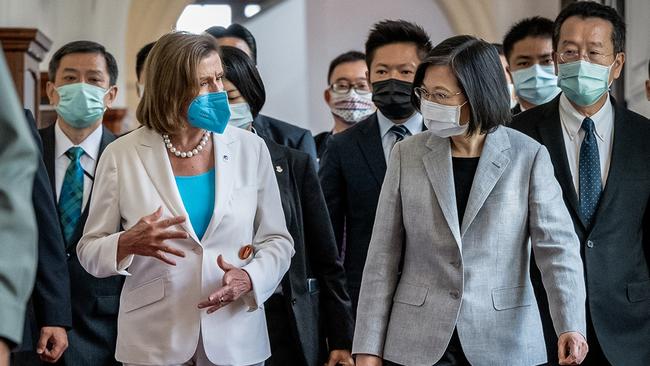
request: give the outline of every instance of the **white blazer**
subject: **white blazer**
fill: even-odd
[[[188,220],[177,228],[189,233],[189,239],[166,241],[169,245],[185,252],[186,258],[175,258],[177,266],[172,266],[152,257],[130,256],[116,264],[117,241],[121,232],[134,226],[142,216],[148,215],[163,206],[163,218],[181,215],[188,217],[176,185],[168,156],[161,135],[144,126],[120,138],[107,147],[98,164],[88,218],[82,238],[76,248],[80,262],[90,274],[99,277],[122,275],[126,277],[120,300],[116,359],[124,363],[143,364],[179,364],[189,360],[197,348],[200,330],[207,356],[212,363],[223,365],[248,365],[261,362],[270,356],[270,351],[263,302],[272,295],[288,268],[293,254],[293,240],[287,231],[278,188],[268,151],[262,139],[249,132],[228,126],[223,135],[213,134],[216,175],[216,189],[213,215],[203,238],[199,240]],[[221,286],[223,273],[215,262],[220,254],[230,263],[246,270],[252,281],[252,292],[210,315],[196,306]],[[254,254],[245,260],[239,259],[238,250],[248,244],[254,245]]]

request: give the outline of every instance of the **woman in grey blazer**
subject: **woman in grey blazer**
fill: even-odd
[[[541,322],[529,275],[531,249],[541,271],[558,339],[560,364],[580,364],[588,349],[585,338],[585,286],[578,242],[546,149],[527,136],[503,126],[510,119],[508,91],[496,49],[488,43],[470,36],[456,36],[443,41],[418,68],[413,85],[412,102],[421,112],[428,131],[400,142],[393,148],[381,194],[362,282],[353,349],[358,365],[411,365],[536,365],[547,361]]]

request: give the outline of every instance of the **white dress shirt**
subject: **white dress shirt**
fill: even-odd
[[[59,199],[62,186],[66,171],[71,161],[65,154],[71,147],[78,146],[84,150],[84,154],[80,158],[80,164],[85,172],[84,177],[84,186],[82,204],[82,211],[86,207],[92,187],[93,181],[87,175],[94,176],[95,168],[99,153],[103,131],[103,129],[101,125],[94,131],[83,141],[79,145],[75,145],[65,134],[61,129],[57,120],[54,130],[55,130],[55,184],[57,203]]]
[[[579,166],[580,148],[585,135],[585,131],[581,129],[582,122],[586,117],[582,115],[575,109],[566,96],[563,93],[560,98],[559,111],[568,163],[572,175],[574,186],[579,197]],[[611,101],[608,97],[607,101],[600,110],[590,117],[594,124],[601,171],[601,180],[603,189],[604,189],[608,175],[611,159],[611,155],[613,139],[614,111]]]
[[[381,110],[377,110],[377,115],[381,139],[386,162],[388,162],[391,151],[396,142],[397,137],[394,133],[390,132],[390,128],[396,124],[382,114]],[[414,135],[423,131],[423,119],[421,113],[415,112],[407,121],[402,124],[408,129],[411,135]]]

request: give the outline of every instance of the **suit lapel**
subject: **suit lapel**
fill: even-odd
[[[432,135],[427,141],[426,145],[431,151],[422,158],[426,172],[430,181],[441,209],[449,227],[460,249],[461,246],[461,240],[458,215],[453,177],[452,163],[451,158],[451,148],[449,139],[442,139]]]
[[[361,127],[361,134],[359,134],[357,142],[369,166],[373,176],[380,188],[383,183],[387,167],[378,123],[377,114],[375,113],[368,120],[369,123]]]
[[[490,193],[493,189],[507,167],[510,161],[508,156],[503,152],[510,149],[509,139],[504,128],[497,128],[494,132],[487,134],[471,188],[466,208],[462,222],[461,233],[461,239],[473,221]]]
[[[137,153],[148,175],[163,201],[173,216],[184,216],[187,220],[181,225],[185,230],[197,243],[200,242],[190,223],[188,214],[185,209],[175,182],[170,161],[161,136],[149,128],[142,131],[139,143],[136,147]]]
[[[537,126],[538,131],[541,139],[541,143],[546,146],[554,166],[555,175],[563,191],[564,196],[568,202],[568,209],[572,210],[573,216],[578,218],[584,228],[585,224],[579,212],[579,204],[577,194],[568,162],[565,144],[559,112],[559,96],[545,106],[544,105],[543,115]]]
[[[232,147],[240,141],[235,139],[228,133],[228,129],[235,128],[229,126],[224,134],[212,134],[214,145],[215,175],[215,202],[212,217],[205,232],[204,237],[205,238],[218,227],[226,212],[231,202],[234,181],[235,169],[239,157],[234,154],[235,149]]]
[[[621,177],[625,176],[626,171],[625,166],[629,159],[626,159],[626,150],[636,145],[633,138],[634,131],[625,127],[625,109],[618,106],[613,98],[611,100],[615,109],[614,114],[614,127],[613,142],[609,170],[606,183],[591,227],[595,228],[598,221],[603,220],[599,218],[605,215],[607,208],[611,203],[615,196],[621,181]]]

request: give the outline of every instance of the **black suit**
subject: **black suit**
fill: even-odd
[[[82,235],[84,226],[88,215],[89,204],[86,204],[70,244],[66,249],[68,271],[70,275],[73,323],[68,335],[69,341],[69,349],[64,353],[63,362],[69,366],[94,365],[98,366],[111,365],[122,365],[114,359],[117,331],[117,318],[119,307],[119,300],[123,282],[122,276],[117,276],[101,279],[96,278],[86,272],[80,264],[76,254],[76,245]],[[53,125],[39,131],[43,143],[45,163],[52,187],[55,192],[55,131]],[[99,157],[107,145],[116,138],[107,128],[103,127],[103,133],[99,151]]]
[[[362,274],[365,263],[380,192],[387,166],[382,145],[377,115],[375,112],[365,120],[358,123],[347,130],[331,137],[321,162],[320,177],[339,251],[344,259],[349,291],[353,306],[353,314],[356,314]]]
[[[511,127],[527,134],[546,146],[549,151],[555,170],[555,175],[563,189],[564,199],[573,220],[576,233],[581,241],[587,288],[587,340],[591,348],[585,364],[602,365],[608,361],[595,359],[600,352],[600,348],[609,362],[615,365],[650,365],[650,143],[650,122],[646,118],[617,105],[613,99],[615,117],[611,161],[608,175],[591,228],[585,226],[583,218],[579,214],[578,198],[567,159],[560,118],[559,96],[551,102],[523,112],[514,117]],[[545,296],[538,292],[542,317],[550,360],[557,360],[557,340],[552,329]],[[536,280],[536,288],[541,288],[540,280]]]
[[[325,131],[314,136],[314,140],[316,145],[317,156],[320,160],[323,156],[327,147],[328,142],[332,135],[333,135],[331,131]]]
[[[39,163],[35,177],[32,198],[38,229],[38,259],[36,281],[30,302],[28,306],[22,345],[18,353],[14,356],[12,364],[24,365],[29,364],[40,364],[40,360],[35,353],[36,346],[40,335],[40,328],[47,326],[55,326],[70,329],[72,322],[70,295],[70,286],[64,242],[49,178],[42,158]],[[29,110],[25,110],[25,116],[31,130],[32,135],[42,157],[43,149],[33,116]]]
[[[253,126],[256,132],[259,136],[272,141],[278,144],[302,151],[308,154],[313,160],[315,165],[317,160],[315,143],[312,135],[310,131],[280,120],[267,116],[259,114],[253,121]]]
[[[303,153],[266,140],[271,156],[279,187],[283,209],[288,229],[294,240],[295,254],[292,259],[290,268],[282,281],[282,302],[271,311],[280,312],[288,308],[288,323],[277,322],[279,326],[285,328],[285,334],[300,353],[280,360],[274,359],[280,350],[273,350],[273,345],[278,343],[276,338],[283,336],[275,329],[270,329],[275,325],[273,321],[282,315],[270,314],[269,331],[271,337],[272,355],[267,364],[276,365],[297,365],[320,366],[327,360],[326,338],[330,349],[352,349],[353,323],[350,300],[345,288],[345,276],[343,267],[337,260],[338,254],[324,199],[316,172],[310,157]]]

